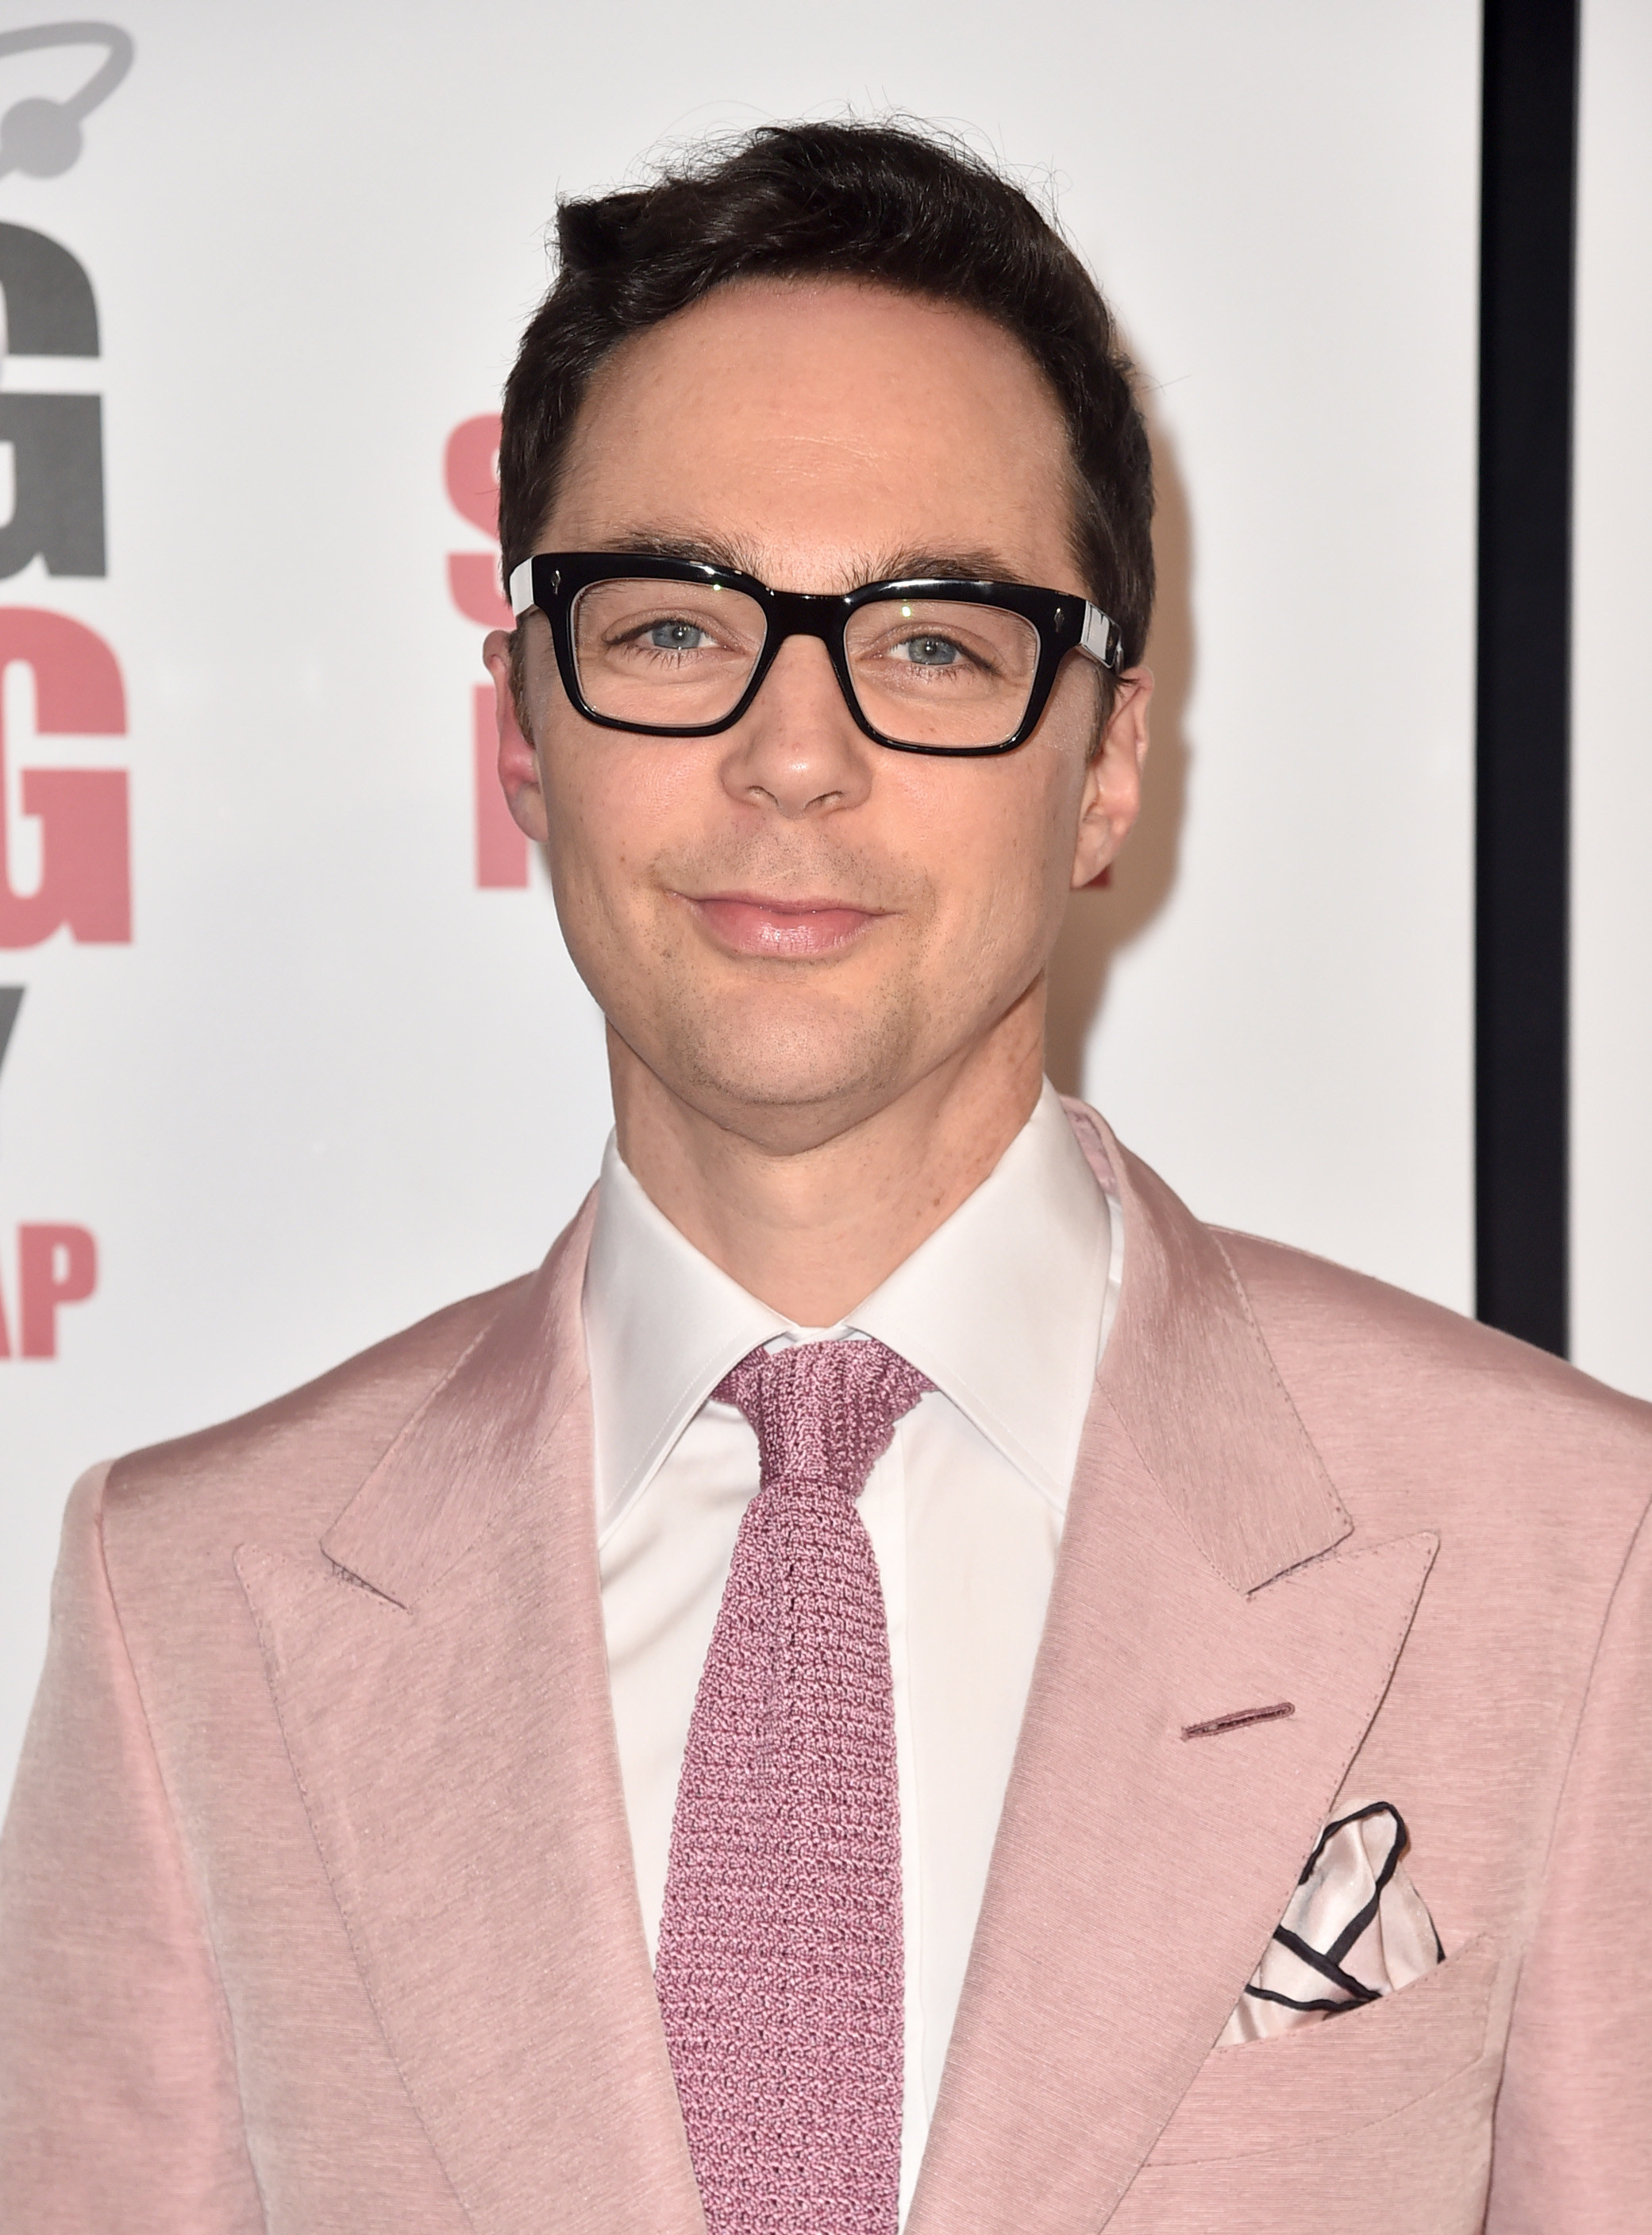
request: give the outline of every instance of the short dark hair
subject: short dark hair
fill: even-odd
[[[1049,382],[1066,426],[1075,472],[1074,554],[1088,589],[1119,627],[1124,665],[1143,656],[1153,597],[1151,460],[1130,365],[1108,305],[1080,258],[1024,192],[966,147],[904,123],[847,121],[763,126],[734,141],[707,143],[662,167],[652,184],[558,206],[556,279],[526,331],[505,390],[500,458],[502,560],[505,577],[529,554],[553,504],[569,436],[593,375],[613,347],[737,279],[837,277],[872,282],[985,314],[1020,343]]]

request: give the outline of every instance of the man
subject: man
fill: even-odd
[[[1648,1412],[1513,1342],[1314,1259],[1207,1228],[1041,1072],[1045,971],[1066,897],[1113,860],[1135,816],[1150,687],[1148,453],[1108,314],[1077,259],[1013,187],[914,134],[836,125],[762,131],[638,191],[563,208],[560,272],[511,376],[502,453],[502,540],[518,630],[488,639],[512,811],[547,853],[567,945],[607,1018],[617,1127],[596,1192],[534,1276],[444,1312],[258,1415],[93,1472],[70,1503],[49,1660],[5,1839],[0,2022],[0,2217],[17,2230],[873,2231],[1399,2231],[1592,2235],[1652,2226],[1652,1996],[1639,1897],[1652,1825]]]

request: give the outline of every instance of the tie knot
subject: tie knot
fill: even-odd
[[[856,1498],[874,1463],[888,1446],[897,1422],[934,1384],[898,1353],[876,1340],[834,1340],[790,1346],[772,1353],[760,1347],[742,1359],[711,1393],[743,1411],[758,1437],[762,1480],[786,1479],[828,1484]]]

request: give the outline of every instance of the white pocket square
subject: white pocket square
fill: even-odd
[[[1399,1811],[1386,1802],[1372,1802],[1327,1825],[1301,1874],[1295,1893],[1216,2045],[1220,2047],[1267,2038],[1362,2005],[1413,1983],[1442,1962],[1444,1952],[1427,1909],[1400,1865],[1409,1838]]]

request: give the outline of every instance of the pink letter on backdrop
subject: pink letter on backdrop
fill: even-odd
[[[21,1354],[25,1358],[47,1359],[56,1355],[56,1312],[59,1306],[84,1300],[93,1294],[96,1284],[97,1256],[95,1242],[89,1230],[73,1225],[23,1225],[19,1231],[21,1308]]]
[[[498,540],[498,485],[496,466],[502,423],[498,414],[483,414],[462,422],[450,434],[445,449],[444,476],[449,497],[460,515],[495,542]]]
[[[498,544],[498,488],[495,463],[502,426],[497,414],[480,416],[460,423],[449,437],[444,461],[445,482],[449,499],[462,516]],[[450,554],[448,563],[450,592],[460,612],[485,627],[514,628],[515,619],[499,589],[497,549],[491,553]]]
[[[22,775],[23,809],[42,821],[42,880],[37,893],[20,895],[12,889],[8,866],[4,739],[0,734],[0,948],[37,945],[66,924],[75,941],[119,944],[131,940],[128,778],[123,770],[31,769]],[[120,668],[110,648],[91,630],[60,613],[23,607],[0,607],[0,673],[14,661],[30,665],[36,679],[38,731],[43,735],[122,735],[126,729],[126,708]]]

